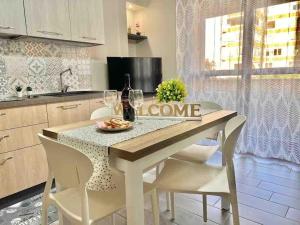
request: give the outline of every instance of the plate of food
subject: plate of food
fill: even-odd
[[[97,128],[103,131],[114,132],[118,131],[122,131],[127,130],[132,128],[133,126],[131,122],[120,119],[113,118],[108,120],[102,121],[97,121]]]

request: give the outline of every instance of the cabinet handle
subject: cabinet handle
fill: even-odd
[[[1,137],[0,138],[0,142],[6,138],[7,138],[11,137],[9,135],[5,135]]]
[[[94,37],[82,36],[81,38],[89,40],[98,40]]]
[[[104,104],[104,101],[96,101],[96,103]]]
[[[9,160],[13,159],[13,157],[9,157],[5,159],[4,159],[0,162],[0,166],[2,166]]]
[[[64,106],[60,106],[56,107],[59,108],[63,110],[74,109],[74,108],[78,108],[78,106],[82,105],[80,104],[76,104],[74,105]]]
[[[58,36],[63,34],[61,33],[55,32],[47,31],[37,31],[37,32],[50,35],[55,35]]]
[[[15,28],[10,26],[6,26],[0,25],[0,29],[15,29]]]
[[[5,113],[0,113],[0,116],[5,116],[7,114]]]

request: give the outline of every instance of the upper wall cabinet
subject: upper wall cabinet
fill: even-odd
[[[24,0],[26,20],[27,26],[27,31],[29,36],[49,38],[52,39],[71,40],[71,33],[69,15],[69,11],[68,0]],[[7,0],[5,1],[11,1]]]
[[[26,28],[24,12],[23,4],[23,0],[0,0],[0,34],[9,35],[26,35]]]
[[[103,4],[102,0],[69,0],[70,14],[71,25],[72,35],[72,41],[86,42],[98,44],[104,44],[105,41],[104,36],[104,32],[103,9]]]

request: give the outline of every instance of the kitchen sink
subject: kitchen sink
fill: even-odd
[[[80,95],[89,94],[93,94],[100,93],[100,91],[74,91],[72,92],[64,92],[66,93],[61,92],[49,93],[43,94],[40,96],[49,96],[58,97],[73,96]]]

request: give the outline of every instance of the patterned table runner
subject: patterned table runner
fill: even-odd
[[[78,150],[86,155],[90,159],[93,164],[94,168],[94,172],[87,185],[88,189],[96,191],[108,191],[116,188],[112,182],[112,176],[111,171],[109,166],[108,147],[113,145],[139,136],[170,126],[177,124],[184,120],[156,119],[140,119],[141,124],[135,124],[133,129],[127,131],[115,133],[106,133],[96,130],[96,125],[93,125],[62,132],[58,134],[58,141],[63,144],[68,145]]]

